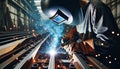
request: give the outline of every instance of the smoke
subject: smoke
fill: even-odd
[[[52,47],[52,49],[57,47],[59,45],[62,35],[63,37],[64,25],[59,25],[48,19],[42,19],[41,17],[41,20],[36,22],[35,25],[35,27],[38,33],[43,34],[47,32],[50,33],[50,37],[52,37],[52,40],[49,45],[51,50]]]

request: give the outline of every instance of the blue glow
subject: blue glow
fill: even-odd
[[[56,16],[53,20],[58,23],[59,23],[65,20],[64,18],[60,16]]]
[[[56,48],[60,42],[61,37],[63,36],[63,31],[64,31],[64,24],[63,25],[59,25],[50,20],[40,20],[40,21],[36,22],[35,27],[38,33],[43,34],[47,32],[49,32],[51,34],[51,37],[52,37],[52,42],[50,42],[49,46],[47,44],[48,50],[54,49],[53,48]],[[50,48],[49,48],[50,47]]]

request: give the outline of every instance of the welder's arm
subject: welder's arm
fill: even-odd
[[[62,39],[62,44],[61,44],[67,52],[71,53],[72,52],[84,52],[82,53],[87,54],[93,51],[94,49],[93,39],[90,39],[83,41],[80,39],[78,34],[76,30],[76,28],[72,28],[74,29],[71,29],[69,33]]]
[[[72,42],[63,46],[64,49],[71,55],[73,54],[71,53],[78,52],[76,53],[89,54],[95,54],[93,42],[93,39],[89,39],[89,40],[84,41],[77,43],[79,42]]]
[[[119,30],[117,26],[116,21],[115,21],[113,16],[112,15],[111,11],[107,6],[103,4],[104,5],[97,5],[96,3],[96,6],[93,11],[91,16],[92,20],[91,18],[92,26],[92,28],[95,35],[94,39],[93,37],[94,48],[96,52],[104,54],[108,52],[112,51],[113,47],[116,48],[114,47],[118,46],[120,40],[119,36],[116,35],[119,34]]]
[[[79,38],[78,33],[76,30],[75,26],[74,28],[73,28],[65,35],[61,41],[61,42],[63,46],[69,44],[76,42]]]

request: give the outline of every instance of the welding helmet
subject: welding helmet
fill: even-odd
[[[67,24],[74,25],[78,23],[78,19],[79,5],[79,0],[41,0],[41,8],[44,14],[49,17],[49,19],[53,20],[55,23],[59,24],[59,25],[64,23]]]

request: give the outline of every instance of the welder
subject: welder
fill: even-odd
[[[99,0],[41,0],[41,7],[43,11],[49,18],[50,19],[59,25],[64,24],[75,26],[74,27],[62,40],[62,42],[64,46],[69,46],[73,49],[68,49],[71,50],[73,51],[71,52],[76,52],[80,53],[87,54],[87,55],[95,53],[111,55],[118,56],[120,56],[120,53],[117,52],[120,52],[120,32],[116,22],[109,7],[101,1]],[[69,47],[66,47],[67,48]]]

